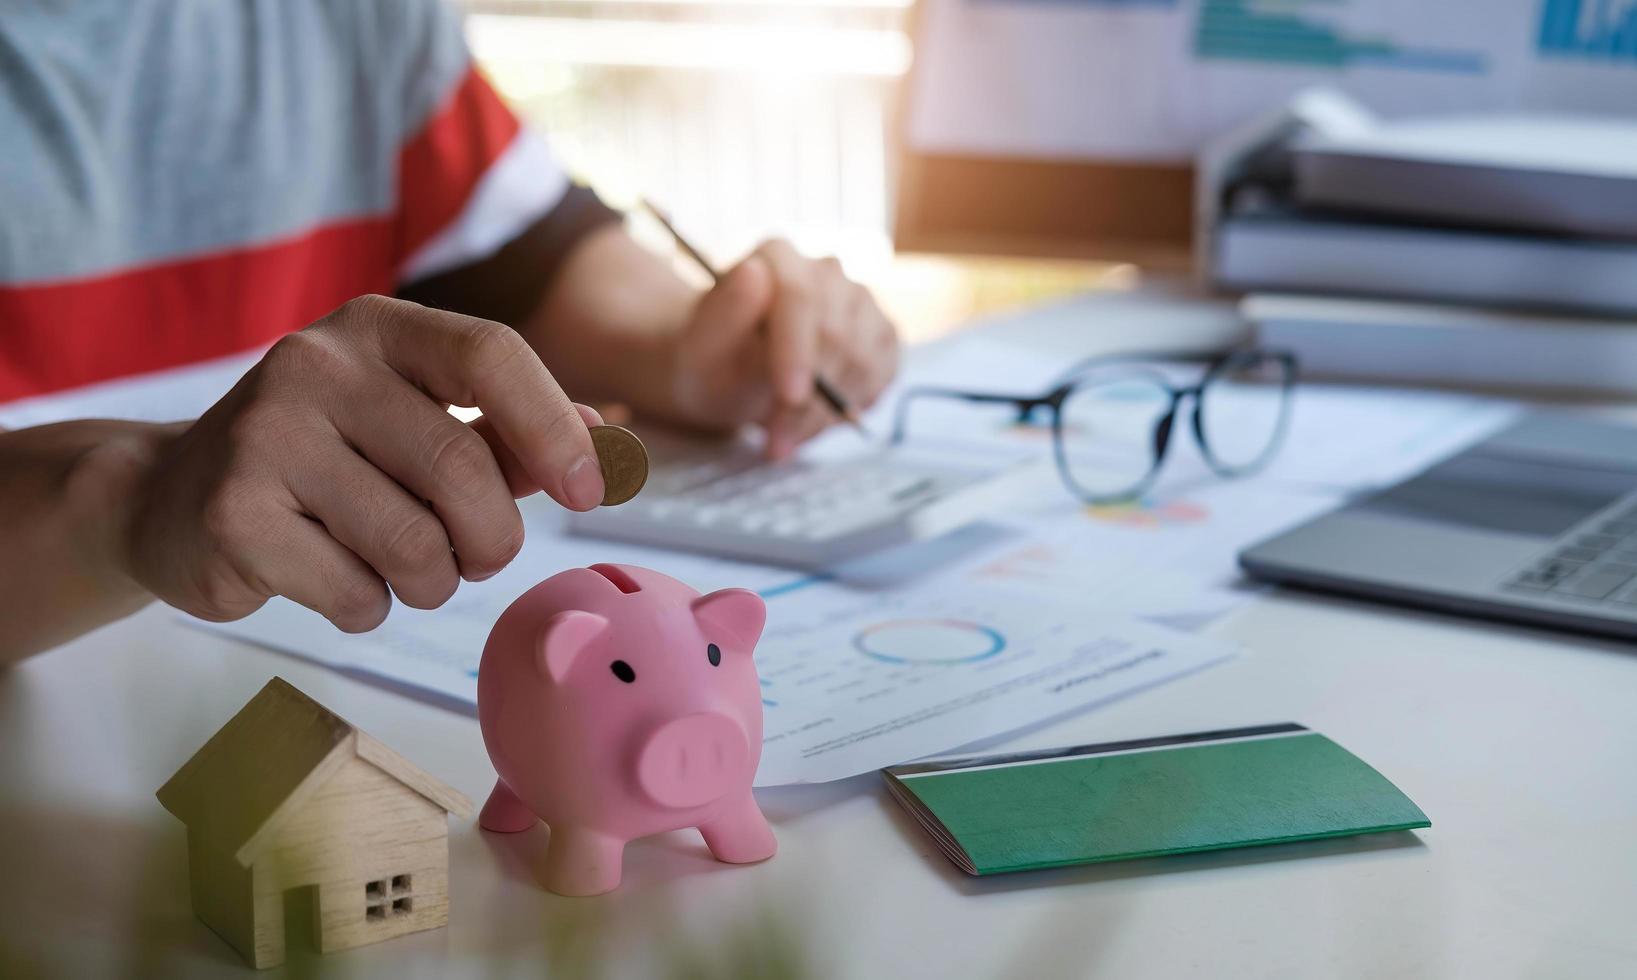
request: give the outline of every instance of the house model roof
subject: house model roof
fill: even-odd
[[[470,800],[276,676],[159,789],[157,796],[164,807],[215,846],[232,854],[241,865],[249,866],[286,817],[295,811],[338,769],[353,757],[369,762],[451,814],[464,818],[473,812]]]

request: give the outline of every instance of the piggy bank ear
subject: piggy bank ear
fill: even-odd
[[[608,620],[597,614],[575,610],[557,613],[549,618],[542,627],[536,653],[537,665],[543,676],[555,683],[562,683],[579,655],[609,627]]]
[[[716,591],[692,600],[691,609],[697,622],[708,635],[722,638],[749,651],[753,649],[765,625],[766,607],[761,597],[749,590],[733,588]]]

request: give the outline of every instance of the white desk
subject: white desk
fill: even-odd
[[[1432,817],[1427,831],[974,880],[955,870],[885,794],[877,777],[758,793],[782,842],[776,860],[746,869],[715,864],[691,832],[648,839],[628,849],[624,888],[600,899],[560,899],[536,887],[529,868],[543,851],[544,830],[496,838],[463,821],[451,827],[452,913],[450,927],[319,959],[294,950],[284,970],[367,976],[579,976],[641,977],[684,955],[762,954],[762,975],[790,975],[780,965],[794,958],[816,976],[1040,977],[1631,976],[1637,970],[1637,655],[1630,646],[1293,594],[1265,599],[1213,628],[1247,648],[1236,661],[1030,734],[1014,744],[1033,747],[1296,719],[1328,734],[1386,773]],[[493,779],[474,721],[286,657],[181,627],[168,609],[154,608],[0,675],[0,976],[211,976],[247,967],[189,911],[183,828],[155,802],[154,789],[273,674],[279,674],[481,803]],[[1109,337],[1157,339],[1141,315],[1107,304]],[[1087,343],[1031,327],[1018,333],[1032,343]],[[1217,330],[1204,317],[1189,328],[1197,341]]]

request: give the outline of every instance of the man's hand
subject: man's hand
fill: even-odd
[[[677,338],[675,391],[679,414],[693,423],[718,428],[756,421],[767,429],[769,454],[778,459],[838,419],[833,409],[814,395],[815,374],[836,387],[851,408],[862,410],[872,405],[896,372],[899,354],[896,331],[865,288],[848,279],[835,259],[809,260],[782,240],[766,243],[729,272],[696,304],[690,321]]]
[[[624,404],[649,417],[720,431],[755,422],[767,427],[769,454],[779,457],[839,418],[815,393],[814,378],[819,375],[836,387],[852,408],[864,409],[874,402],[896,371],[899,353],[896,332],[866,289],[847,279],[835,259],[807,260],[782,240],[765,243],[702,295],[677,277],[667,262],[634,241],[621,227],[611,225],[583,240],[569,257],[549,292],[520,328],[569,388],[589,400]]]
[[[503,325],[371,295],[350,302],[314,325],[282,339],[219,403],[163,446],[140,485],[128,532],[129,575],[167,603],[207,620],[224,621],[248,615],[273,595],[286,595],[351,633],[372,629],[386,617],[390,604],[388,589],[416,608],[438,607],[452,595],[460,578],[481,581],[508,565],[523,544],[523,525],[513,497],[541,488],[563,506],[582,511],[597,506],[605,489],[587,427],[601,421],[591,409],[571,403],[526,341]],[[481,407],[485,418],[470,427],[447,414],[446,404]]]

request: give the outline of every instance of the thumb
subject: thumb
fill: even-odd
[[[774,287],[772,270],[760,256],[752,255],[730,270],[699,301],[694,313],[690,341],[700,353],[718,353],[734,349],[750,338],[765,319],[773,297]]]
[[[495,430],[491,421],[486,417],[480,417],[470,422],[471,426],[487,443],[513,496],[519,498],[526,497],[542,489]],[[597,410],[576,402],[574,406],[588,428],[603,424],[603,419]]]

